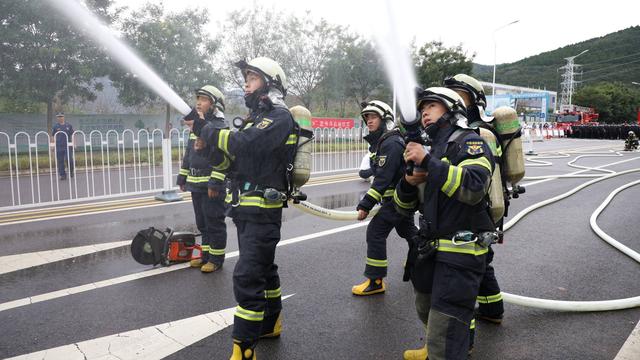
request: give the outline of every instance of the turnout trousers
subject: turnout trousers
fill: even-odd
[[[238,232],[239,258],[233,273],[233,286],[235,298],[238,303],[234,317],[233,338],[241,341],[252,342],[257,341],[262,331],[263,326],[272,328],[282,308],[280,282],[278,271],[278,267],[274,262],[276,245],[280,240],[280,234],[281,222],[269,223],[259,223],[243,220],[234,220]]]
[[[484,272],[484,259],[486,255],[455,254],[456,257],[472,257],[476,266],[465,266],[430,259],[413,270],[420,272],[413,280],[416,293],[415,303],[417,312],[426,329],[426,340],[429,359],[438,360],[450,360],[467,359],[470,339],[469,333],[474,317],[474,308],[478,291]],[[460,263],[466,263],[463,259]],[[419,283],[415,283],[418,278]]]
[[[224,261],[227,238],[225,219],[225,204],[223,199],[219,198],[209,198],[206,189],[204,192],[196,191],[191,192],[192,198],[192,202],[195,214],[197,228],[202,233],[202,262],[211,262],[217,265],[222,265]]]
[[[400,215],[395,209],[393,201],[385,200],[382,204],[378,213],[374,215],[367,228],[366,234],[367,252],[366,262],[364,276],[370,279],[376,279],[386,277],[388,264],[387,255],[387,238],[392,230],[395,229],[399,236],[409,241],[417,234],[418,230],[414,223],[414,218]]]
[[[487,263],[485,272],[481,282],[477,299],[480,314],[495,318],[499,318],[503,315],[504,307],[500,288],[496,278],[494,269],[491,264],[494,254],[494,253],[490,245],[489,247],[486,262]]]

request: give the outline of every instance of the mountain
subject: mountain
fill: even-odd
[[[496,76],[496,83],[547,89],[556,91],[560,89],[561,73],[558,68],[566,64],[565,58],[579,54],[585,50],[590,50],[576,59],[576,63],[582,65],[582,75],[577,75],[575,79],[586,84],[608,81],[618,81],[629,83],[633,81],[640,82],[640,26],[634,26],[626,29],[543,53],[512,63],[498,65]],[[474,76],[485,81],[492,82],[493,65],[474,64],[473,69]]]

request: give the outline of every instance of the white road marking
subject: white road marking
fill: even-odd
[[[615,360],[635,360],[640,359],[640,322],[638,322],[636,326],[631,333],[614,359]]]
[[[85,246],[75,247],[19,254],[4,256],[0,257],[0,274],[7,273],[59,261],[71,258],[111,249],[127,245],[131,243],[131,239],[123,241],[104,243]]]
[[[234,320],[235,307],[225,309],[205,314],[116,334],[62,346],[18,356],[6,360],[55,360],[59,359],[70,360],[77,360],[139,359],[150,360],[161,359],[181,350],[232,325]],[[281,297],[283,301],[294,294]]]
[[[0,304],[0,312],[24,306],[88,291],[103,288],[109,286],[123,283],[187,268],[190,266],[188,262],[165,267],[161,267],[141,272],[78,286],[33,296],[3,303]],[[370,221],[366,221],[318,232],[300,236],[291,239],[280,241],[277,246],[279,247],[296,243],[312,239],[326,236],[345,231],[347,231],[368,225]],[[227,259],[239,256],[239,251],[234,251],[226,254]]]

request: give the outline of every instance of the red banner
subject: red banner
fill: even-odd
[[[334,118],[312,118],[312,127],[315,128],[354,128],[354,119]]]

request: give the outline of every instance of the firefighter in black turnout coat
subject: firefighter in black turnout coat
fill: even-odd
[[[224,187],[225,175],[230,163],[227,156],[220,150],[212,146],[204,147],[204,141],[191,132],[177,180],[181,190],[191,192],[197,228],[202,233],[202,254],[200,259],[191,260],[190,267],[199,268],[204,273],[209,273],[219,270],[224,262],[226,245],[225,207],[224,203],[225,185]],[[206,85],[196,91],[196,105],[195,110],[211,126],[219,129],[228,128],[224,118],[224,96],[220,90],[211,85]]]
[[[469,331],[479,286],[485,270],[487,247],[497,237],[488,210],[487,195],[494,163],[491,151],[482,138],[472,130],[467,128],[466,110],[462,98],[451,89],[436,87],[419,92],[417,98],[422,125],[427,136],[428,151],[420,144],[411,141],[406,147],[405,160],[413,162],[417,168],[412,175],[406,175],[398,184],[394,201],[398,210],[411,217],[416,209],[421,211],[419,234],[416,238],[416,245],[407,260],[416,294],[416,307],[419,317],[426,328],[426,344],[422,349],[405,351],[404,359],[466,359],[469,342]],[[424,194],[418,189],[424,184]]]
[[[230,204],[229,213],[237,228],[240,255],[233,274],[234,292],[238,304],[234,318],[232,359],[255,359],[255,347],[259,338],[279,337],[281,329],[281,291],[278,267],[274,262],[276,246],[281,237],[282,208],[286,204],[287,172],[292,163],[297,139],[293,117],[283,102],[286,91],[286,77],[281,67],[270,58],[255,58],[249,62],[242,61],[237,64],[244,76],[245,104],[251,110],[243,128],[237,132],[205,126],[206,122],[198,118],[192,123],[194,133],[228,155],[232,162],[230,174],[231,184],[226,201]]]
[[[374,178],[373,183],[357,207],[359,220],[364,220],[373,207],[378,203],[382,204],[380,211],[373,217],[367,228],[366,236],[367,248],[366,262],[364,274],[366,281],[352,288],[352,294],[362,296],[383,293],[386,287],[382,278],[386,277],[388,264],[386,246],[386,240],[393,227],[400,236],[410,241],[417,232],[413,218],[402,216],[395,211],[392,200],[396,185],[404,173],[405,165],[403,157],[404,141],[399,131],[395,128],[394,116],[390,107],[386,103],[376,100],[362,104],[361,116],[369,130],[369,134],[364,138],[370,145],[369,150],[371,154],[370,163]]]

